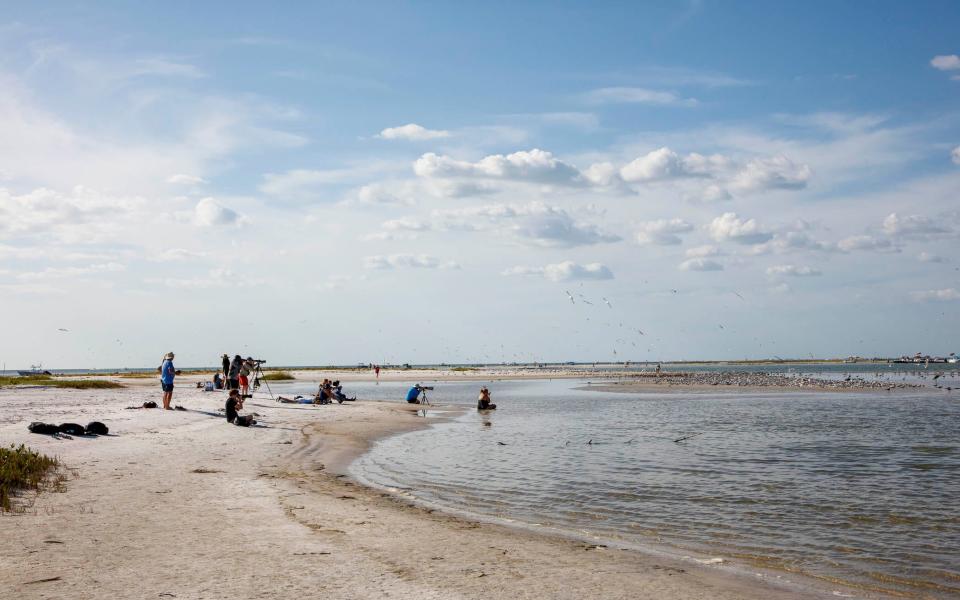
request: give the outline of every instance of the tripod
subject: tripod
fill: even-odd
[[[264,375],[261,366],[262,363],[257,362],[254,369],[253,376],[254,377],[253,381],[252,390],[257,391],[260,386],[260,382]],[[267,380],[263,379],[265,385],[272,400],[275,400]]]

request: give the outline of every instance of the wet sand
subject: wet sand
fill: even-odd
[[[346,465],[379,437],[429,424],[413,407],[402,403],[362,402],[317,407],[277,404],[260,394],[246,403],[264,426],[248,429],[229,425],[216,413],[225,396],[192,389],[190,377],[180,378],[173,400],[190,411],[123,410],[160,396],[154,380],[129,380],[121,390],[0,389],[0,442],[21,443],[61,458],[68,476],[64,491],[39,494],[22,514],[0,515],[0,590],[4,597],[29,598],[286,598],[299,596],[333,598],[528,598],[787,599],[831,596],[831,590],[793,587],[783,578],[740,572],[735,563],[707,566],[691,559],[595,546],[590,543],[444,514],[412,505],[399,496],[359,485],[343,473]],[[108,423],[110,437],[62,439],[29,434],[25,427],[32,420],[88,422],[95,419]],[[429,413],[443,419],[446,411],[439,407]]]

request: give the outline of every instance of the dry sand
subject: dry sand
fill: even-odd
[[[797,589],[774,577],[737,572],[735,563],[708,567],[693,560],[610,548],[491,523],[476,522],[414,506],[396,496],[358,485],[342,472],[349,461],[379,437],[429,423],[406,404],[371,402],[316,407],[278,404],[259,396],[247,402],[247,412],[260,413],[261,428],[230,427],[216,412],[225,398],[221,392],[204,393],[189,386],[197,378],[181,377],[173,401],[191,408],[188,412],[123,409],[160,396],[155,380],[129,380],[122,390],[0,389],[0,444],[23,443],[61,459],[69,474],[64,493],[41,493],[23,513],[0,515],[0,598],[536,598],[765,599],[831,597],[830,590]],[[110,437],[62,439],[28,434],[25,425],[34,420],[53,422],[102,420],[112,429]]]

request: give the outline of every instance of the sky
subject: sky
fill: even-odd
[[[795,358],[959,353],[960,315],[960,5],[954,2],[700,2],[332,2],[306,6],[235,2],[0,2],[0,360],[9,370],[40,362],[49,368],[153,367],[166,351],[176,351],[178,366],[213,365],[221,353],[250,355],[276,365]]]

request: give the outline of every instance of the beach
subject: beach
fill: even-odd
[[[360,485],[345,473],[346,466],[378,438],[427,426],[433,418],[418,417],[415,405],[370,401],[318,407],[277,404],[261,393],[246,404],[263,426],[249,429],[227,425],[217,412],[223,401],[222,393],[205,393],[192,387],[197,377],[179,377],[174,402],[190,409],[182,412],[126,408],[160,396],[155,380],[120,379],[127,387],[118,390],[0,389],[0,439],[6,445],[23,443],[60,459],[67,478],[62,492],[43,492],[21,513],[0,516],[0,536],[9,541],[0,552],[0,591],[19,598],[75,597],[80,598],[280,598],[302,595],[342,598],[774,598],[806,598],[830,595],[829,590],[797,585],[793,577],[757,573],[734,563],[704,564],[709,558],[634,551],[451,515],[412,504],[400,496]],[[108,423],[111,436],[65,439],[29,434],[25,425],[34,420]],[[440,406],[435,418],[447,418]]]

